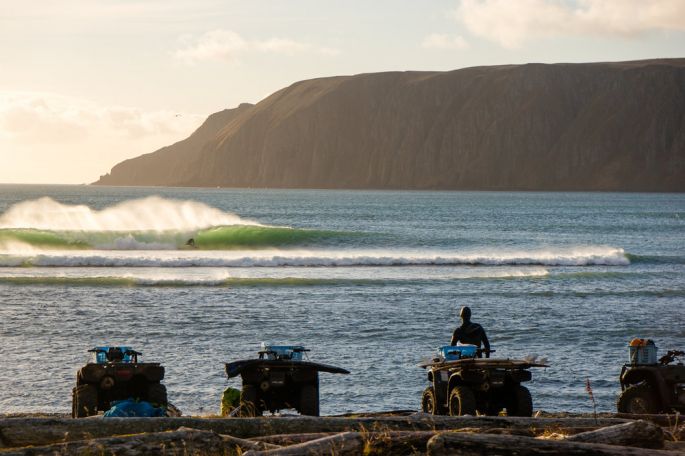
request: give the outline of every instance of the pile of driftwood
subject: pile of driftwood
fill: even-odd
[[[446,417],[420,414],[406,416],[286,417],[251,418],[92,418],[78,419],[56,418],[0,418],[0,456],[17,455],[249,455],[371,455],[375,454],[482,455],[614,455],[628,456],[685,454],[685,448],[671,441],[685,436],[677,422],[678,416],[626,416],[605,418]]]

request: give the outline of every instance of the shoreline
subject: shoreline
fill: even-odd
[[[679,415],[636,415],[628,417],[611,414],[557,417],[543,416],[534,417],[466,416],[453,417],[414,413],[407,415],[410,411],[389,411],[372,417],[356,416],[335,417],[289,416],[250,418],[225,418],[216,416],[147,418],[109,418],[95,417],[76,419],[53,416],[35,417],[0,415],[0,455],[27,456],[62,454],[142,455],[147,454],[240,455],[347,454],[425,454],[429,455],[474,454],[540,455],[545,454],[593,454],[610,456],[685,455],[685,427]]]

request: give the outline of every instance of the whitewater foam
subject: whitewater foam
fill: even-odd
[[[120,251],[100,252],[78,251],[47,253],[23,256],[20,263],[24,265],[54,267],[58,266],[73,267],[285,267],[290,266],[313,267],[388,266],[439,265],[483,265],[488,266],[511,265],[564,266],[587,266],[596,265],[617,266],[630,264],[623,249],[608,247],[581,247],[572,249],[550,249],[519,252],[421,252],[388,250],[378,251],[338,250],[277,250],[247,251],[243,250],[229,251]],[[18,255],[0,255],[0,266],[12,266],[17,264]]]

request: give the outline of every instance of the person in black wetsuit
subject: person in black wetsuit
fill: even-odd
[[[475,345],[481,348],[481,344],[487,359],[490,357],[490,345],[486,333],[482,326],[471,321],[471,311],[469,307],[465,306],[461,308],[460,315],[462,321],[462,325],[454,330],[450,345],[454,346],[458,343]],[[482,357],[482,353],[479,352],[479,357]]]

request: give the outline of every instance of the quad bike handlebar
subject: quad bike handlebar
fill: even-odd
[[[132,349],[130,349],[123,352],[124,355],[142,355],[142,352],[139,352]],[[100,348],[92,348],[94,349],[89,349],[88,352],[95,353],[108,353],[108,350],[107,350]]]
[[[659,359],[659,363],[662,365],[667,365],[674,361],[678,360],[678,357],[683,356],[685,356],[685,352],[684,351],[676,350],[671,350],[667,352],[667,354],[663,356]]]
[[[476,350],[477,356],[477,357],[481,357],[484,354],[488,355],[497,351],[495,349],[491,349],[479,348]]]

